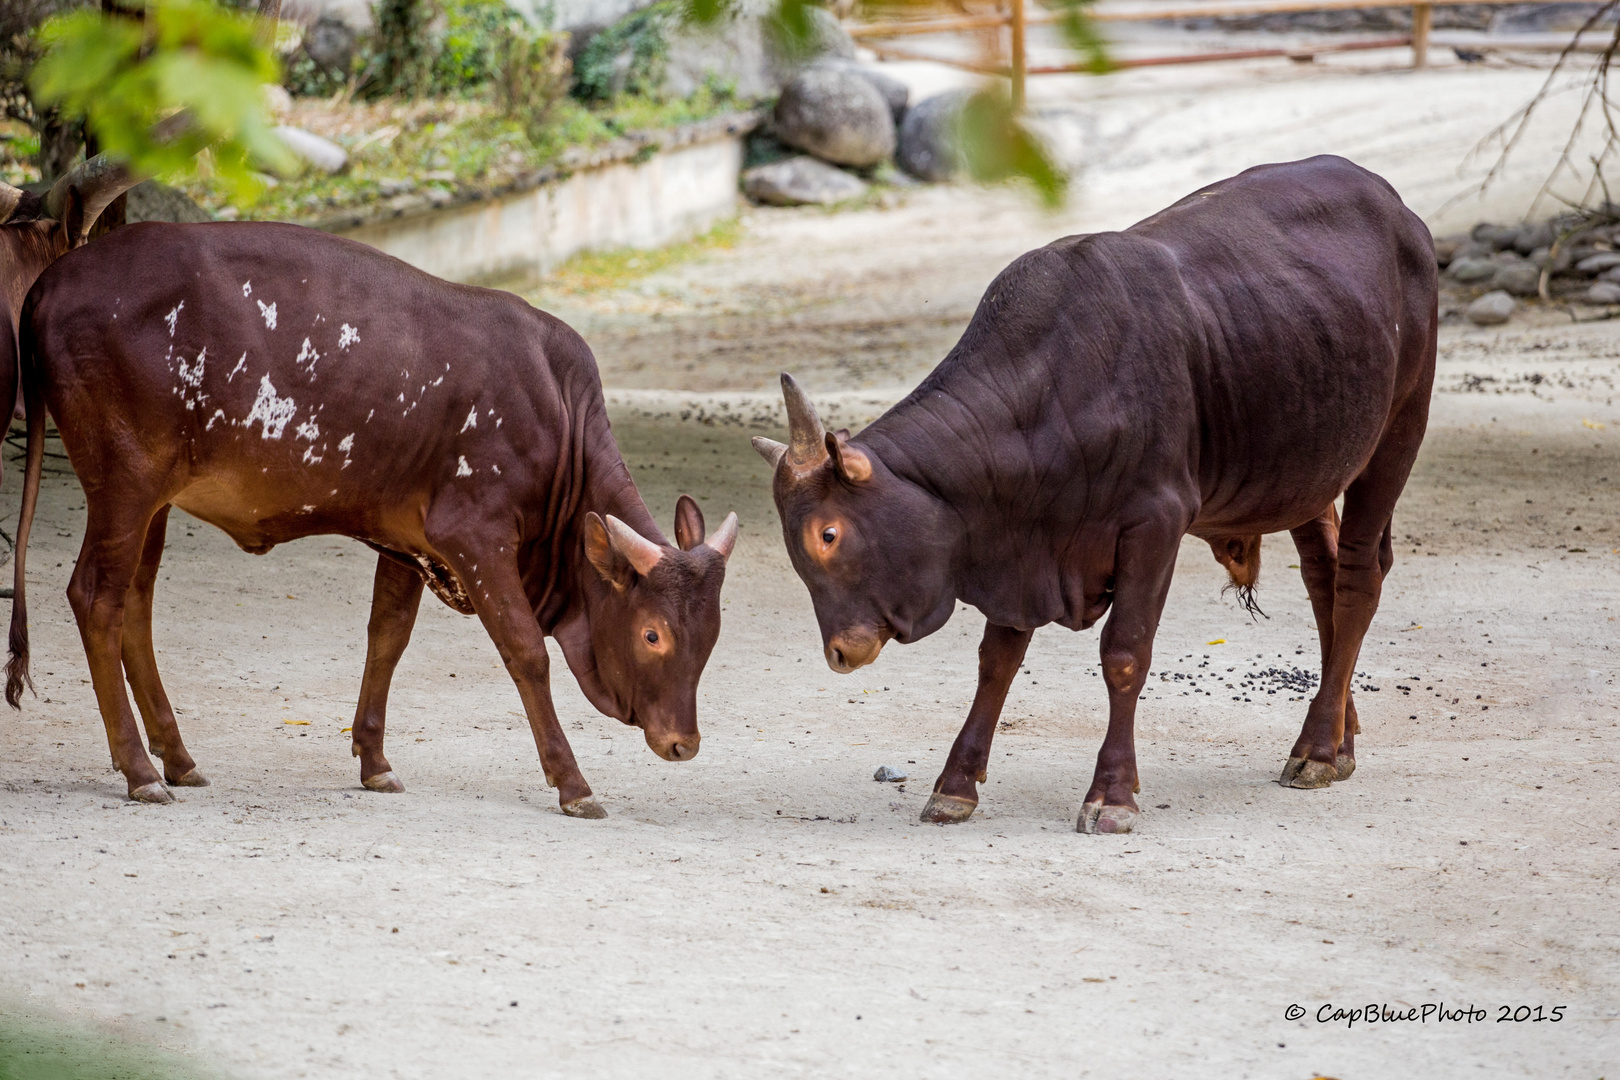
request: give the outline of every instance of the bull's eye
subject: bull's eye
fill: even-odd
[[[648,629],[644,633],[645,640],[651,645],[657,645],[660,639],[656,630]]]
[[[826,527],[821,534],[821,538],[824,544],[831,545],[836,541],[838,534],[837,529],[833,527]]]

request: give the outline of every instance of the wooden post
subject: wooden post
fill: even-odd
[[[1424,69],[1427,65],[1427,55],[1432,19],[1432,5],[1427,3],[1417,3],[1412,8],[1411,43],[1414,69]]]
[[[1025,49],[1025,15],[1024,0],[1010,0],[1010,53],[1011,101],[1014,112],[1022,112],[1025,100],[1026,52]]]

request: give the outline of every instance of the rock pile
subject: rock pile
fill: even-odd
[[[1559,215],[1545,221],[1513,226],[1479,223],[1468,235],[1436,238],[1435,256],[1442,273],[1442,283],[1462,292],[1471,299],[1464,309],[1465,317],[1479,326],[1501,324],[1512,317],[1520,299],[1545,295],[1547,299],[1603,306],[1620,304],[1620,214],[1606,210],[1600,213]]]

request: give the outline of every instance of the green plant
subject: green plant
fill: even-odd
[[[497,77],[507,39],[515,34],[521,37],[528,28],[521,18],[502,0],[446,0],[443,7],[446,30],[433,64],[433,88],[438,93],[454,93],[480,89]]]
[[[192,169],[198,154],[207,150],[221,179],[236,190],[253,190],[255,167],[290,169],[295,160],[264,119],[260,86],[277,78],[277,63],[256,39],[254,21],[206,0],[152,0],[143,19],[83,9],[52,18],[38,33],[45,52],[32,71],[31,87],[36,102],[83,121],[104,152],[127,161],[138,172],[157,175]]]
[[[575,95],[585,101],[606,101],[623,94],[657,97],[660,93],[668,51],[667,33],[678,12],[672,0],[665,0],[627,16],[595,35],[581,51],[575,63]]]
[[[374,50],[367,90],[372,97],[395,96],[414,99],[432,90],[435,50],[430,28],[436,12],[433,0],[377,0],[374,9]]]
[[[508,21],[496,39],[493,86],[496,103],[504,115],[520,122],[531,145],[542,147],[555,137],[558,107],[568,95],[572,79],[572,67],[567,54],[569,36],[565,33],[535,33],[526,26]]]

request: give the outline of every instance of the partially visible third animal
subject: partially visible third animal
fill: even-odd
[[[1110,612],[1099,642],[1109,702],[1108,729],[1076,827],[1086,832],[1129,832],[1139,817],[1133,723],[1181,539],[1188,532],[1207,540],[1248,606],[1258,579],[1261,534],[1290,530],[1318,624],[1324,673],[1281,777],[1291,787],[1318,788],[1351,776],[1358,723],[1349,680],[1392,562],[1391,517],[1425,433],[1436,354],[1437,274],[1429,232],[1384,180],[1338,157],[1254,168],[1199,191],[1123,232],[1065,238],[1018,259],[991,284],[958,345],[915,391],[857,435],[824,431],[807,397],[784,375],[792,444],[754,441],[774,470],[774,493],[790,558],[811,593],[830,666],[844,672],[872,662],[887,641],[913,642],[944,626],[960,599],[986,615],[977,694],[922,816],[934,822],[964,821],[976,807],[998,715],[1034,629],[1050,623],[1083,630]]]
[[[671,545],[646,510],[614,443],[591,350],[567,325],[508,294],[442,282],[363,245],[295,225],[247,224],[131,225],[66,256],[41,276],[22,313],[21,353],[29,425],[27,470],[17,546],[7,697],[15,707],[27,674],[26,541],[37,498],[47,405],[86,493],[87,533],[69,587],[112,755],[135,799],[165,803],[168,784],[205,785],[180,735],[157,670],[151,635],[152,596],[171,506],[218,526],[250,553],[315,533],[353,536],[379,552],[366,660],[352,736],[366,788],[404,790],[382,751],[389,680],[410,636],[424,584],[452,608],[480,617],[521,695],[545,771],[567,815],[604,816],[578,768],[551,702],[545,636],[554,635],[585,695],[603,713],[643,729],[649,746],[665,760],[688,760],[699,751],[695,686],[720,631],[719,594],[738,526],[733,514],[710,537],[695,502],[680,498]],[[146,755],[123,684],[127,676],[163,775]]]

